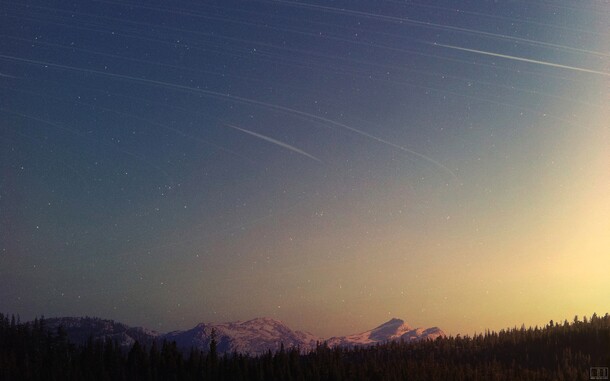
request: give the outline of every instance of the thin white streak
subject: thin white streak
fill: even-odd
[[[310,158],[321,163],[323,162],[314,156],[295,147],[286,143],[277,140],[267,136],[260,134],[247,130],[241,128],[230,124],[223,124],[227,127],[232,128],[259,138],[261,139],[280,146],[287,149],[295,152]]]
[[[433,45],[457,50],[485,55],[502,58],[524,62],[533,63],[547,66],[560,68],[583,72],[601,75],[606,76],[610,76],[610,73],[572,66],[553,63],[552,62],[544,61],[537,60],[514,56],[479,50],[466,48],[438,43],[434,43]]]
[[[154,80],[107,72],[64,65],[5,55],[0,54],[0,58],[50,67],[62,68],[68,70],[72,70],[104,76],[113,78],[117,78],[152,85],[203,94],[218,99],[228,99],[238,103],[249,104],[269,108],[275,110],[328,124],[348,130],[352,132],[392,147],[419,157],[435,165],[449,173],[455,179],[457,179],[457,175],[447,167],[441,163],[425,155],[412,150],[390,142],[339,122],[306,112],[275,104],[268,103],[252,99],[218,92],[214,91]]]
[[[492,38],[516,41],[534,45],[545,46],[551,48],[567,51],[571,51],[606,57],[610,55],[606,53],[567,46],[513,36],[488,32],[472,29],[417,20],[412,19],[353,10],[325,6],[284,0],[266,0],[268,1],[291,6],[304,8],[315,9],[326,12],[343,14],[352,16],[365,17],[403,24],[408,24],[437,29],[449,30]]]

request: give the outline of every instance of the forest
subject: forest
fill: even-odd
[[[315,349],[307,353],[301,353],[298,348],[284,348],[255,357],[237,353],[219,355],[213,339],[208,351],[181,352],[173,342],[154,343],[148,347],[136,342],[129,351],[122,350],[116,342],[90,340],[84,345],[76,345],[68,342],[65,330],[60,327],[54,333],[46,328],[44,318],[23,323],[13,316],[0,314],[0,380],[242,380],[334,380],[590,380],[590,367],[610,367],[610,315],[600,316],[596,314],[558,323],[551,321],[543,327],[518,327],[466,336],[444,337],[431,341],[407,342],[390,342],[370,347],[342,348],[330,348],[324,343],[319,343]]]

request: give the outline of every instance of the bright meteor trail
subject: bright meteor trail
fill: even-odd
[[[456,50],[474,53],[484,55],[508,59],[523,62],[538,64],[553,67],[577,71],[606,76],[610,76],[610,73],[572,66],[553,63],[551,62],[537,60],[514,56],[479,50],[466,48],[438,43],[434,43],[433,45]]]
[[[251,135],[279,146],[294,152],[298,153],[318,162],[322,163],[322,161],[316,157],[293,146],[267,136],[250,131],[246,130],[230,124],[223,124],[227,127],[235,129],[247,134]]]

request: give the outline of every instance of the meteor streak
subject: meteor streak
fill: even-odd
[[[322,161],[314,156],[295,147],[286,143],[277,140],[270,137],[240,128],[236,126],[228,124],[223,124],[227,127],[235,129],[247,134],[249,134],[256,137],[272,143],[282,147],[300,154],[310,158],[321,163]]]
[[[520,57],[479,50],[460,47],[451,45],[447,45],[439,43],[434,43],[433,45],[457,50],[485,55],[502,58],[524,62],[533,63],[547,66],[560,68],[606,76],[610,76],[610,73],[583,68],[566,65],[558,64],[550,62],[531,59]]]

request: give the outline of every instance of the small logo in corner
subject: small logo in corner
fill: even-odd
[[[591,367],[590,370],[590,379],[593,380],[608,380],[609,378],[609,368],[607,367]]]

